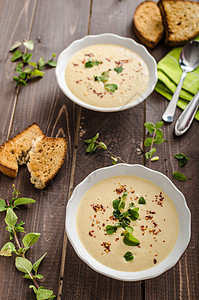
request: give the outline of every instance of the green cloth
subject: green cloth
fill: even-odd
[[[159,61],[157,65],[158,81],[156,85],[155,90],[161,94],[170,101],[180,80],[181,74],[182,76],[182,71],[179,65],[179,58],[181,51],[183,47],[179,47],[171,50],[164,58]],[[199,65],[194,71],[187,73],[186,78],[185,78],[178,102],[177,106],[184,110],[188,104],[192,99],[199,89]],[[199,109],[194,117],[199,121]],[[199,36],[195,39],[199,41]]]

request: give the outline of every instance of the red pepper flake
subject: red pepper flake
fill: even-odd
[[[116,217],[112,215],[113,216],[108,217],[112,220],[116,220]]]
[[[79,79],[81,80],[77,80],[76,83],[78,84],[83,80]]]
[[[165,242],[165,240],[162,241]]]
[[[118,188],[115,190],[117,194],[120,194],[124,192],[125,190],[126,192],[126,188],[124,186],[120,186],[122,187]]]
[[[105,60],[108,60],[106,61],[111,62],[111,60],[109,58],[105,58]]]
[[[157,227],[158,225],[154,220],[153,223],[154,227]]]
[[[100,245],[103,246],[104,246],[105,250],[103,250],[107,253],[111,252],[110,251],[110,247],[111,243],[107,242],[104,242]]]
[[[96,218],[96,215],[94,215],[94,218]]]
[[[152,244],[150,244],[150,247],[152,247]]]
[[[93,228],[94,224],[94,223],[92,223],[91,225]]]
[[[96,220],[96,224],[99,224],[101,222],[98,220]]]
[[[105,223],[102,223],[103,228],[105,225]]]
[[[93,235],[92,232],[93,234],[94,230],[90,231],[89,230],[89,234],[92,238]]]
[[[91,205],[95,212],[97,213],[97,211],[105,211],[105,210],[102,204],[97,204],[95,205],[93,204]]]
[[[75,67],[80,65],[74,63],[73,64]]]
[[[157,262],[157,260],[155,259],[153,261],[155,265]]]
[[[94,55],[91,51],[91,53],[86,54],[83,56],[94,57]]]
[[[114,239],[117,241],[120,239],[118,238]]]

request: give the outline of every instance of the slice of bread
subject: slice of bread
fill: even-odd
[[[164,35],[164,30],[161,13],[159,8],[156,2],[151,1],[147,1],[142,3],[136,8],[133,19],[133,25],[134,31],[139,40],[145,45],[150,48],[154,48],[162,39]]]
[[[38,125],[34,123],[23,131],[17,135],[0,146],[0,171],[6,175],[10,177],[14,178],[17,176],[18,168],[18,164],[23,165],[21,164],[26,164],[29,158],[29,152],[31,148],[33,143],[37,140],[42,138],[44,135]]]
[[[165,30],[166,34],[166,44],[170,46],[180,46],[184,44],[188,41],[194,39],[199,33],[199,4],[198,2],[178,0],[177,1],[171,0],[160,0],[158,3],[162,16]]]
[[[31,181],[35,186],[35,187],[40,189],[45,188],[47,184],[56,174],[59,170],[64,161],[65,156],[67,147],[67,142],[65,138],[58,138],[46,137],[41,130],[38,125],[34,123],[23,131],[0,146],[0,171],[4,174],[10,177],[15,178],[17,175],[18,169],[18,165],[27,164],[28,169],[31,174]]]
[[[47,184],[56,174],[60,168],[64,161],[65,156],[66,152],[66,140],[63,138],[58,138],[44,137],[38,141],[33,147],[29,153],[30,157],[29,161],[27,164],[28,169],[31,174],[31,181],[35,186],[36,188],[41,189],[45,188]]]

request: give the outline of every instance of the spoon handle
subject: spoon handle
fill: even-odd
[[[162,119],[166,122],[171,122],[173,121],[176,108],[178,100],[183,83],[187,73],[188,72],[184,71],[183,72],[180,79],[179,83],[168,106],[167,107],[167,108],[162,116]]]
[[[181,135],[187,131],[191,124],[194,118],[194,117],[199,105],[199,91],[198,91],[186,108],[182,113],[178,119],[175,126],[175,133],[177,136]]]

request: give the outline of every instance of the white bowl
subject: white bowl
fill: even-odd
[[[56,70],[55,71],[58,84],[63,93],[70,99],[77,104],[88,109],[104,112],[110,112],[119,111],[123,110],[128,109],[137,105],[147,98],[153,91],[155,87],[157,80],[157,67],[155,59],[151,56],[144,46],[137,43],[133,40],[129,38],[125,38],[114,34],[106,33],[107,34],[93,35],[86,36],[79,40],[74,41],[71,45],[62,51],[58,58]],[[139,54],[146,64],[148,68],[149,72],[149,82],[147,90],[136,100],[123,106],[110,108],[103,108],[90,105],[82,101],[75,96],[73,94],[69,89],[66,84],[65,77],[65,72],[66,66],[70,58],[78,51],[86,47],[95,44],[113,44],[123,46]]]
[[[175,265],[187,247],[190,240],[191,232],[191,215],[184,196],[166,176],[159,172],[152,170],[141,165],[119,164],[117,165],[99,169],[93,172],[89,175],[75,188],[71,197],[67,205],[66,214],[66,232],[71,243],[78,256],[89,266],[96,271],[111,278],[127,281],[135,281],[149,279],[158,276]],[[86,191],[98,182],[104,179],[119,175],[135,175],[150,181],[160,187],[172,200],[176,208],[179,220],[179,234],[175,246],[169,255],[160,263],[149,269],[137,272],[125,272],[112,269],[105,266],[94,259],[84,248],[78,236],[76,225],[76,214],[79,203]]]

